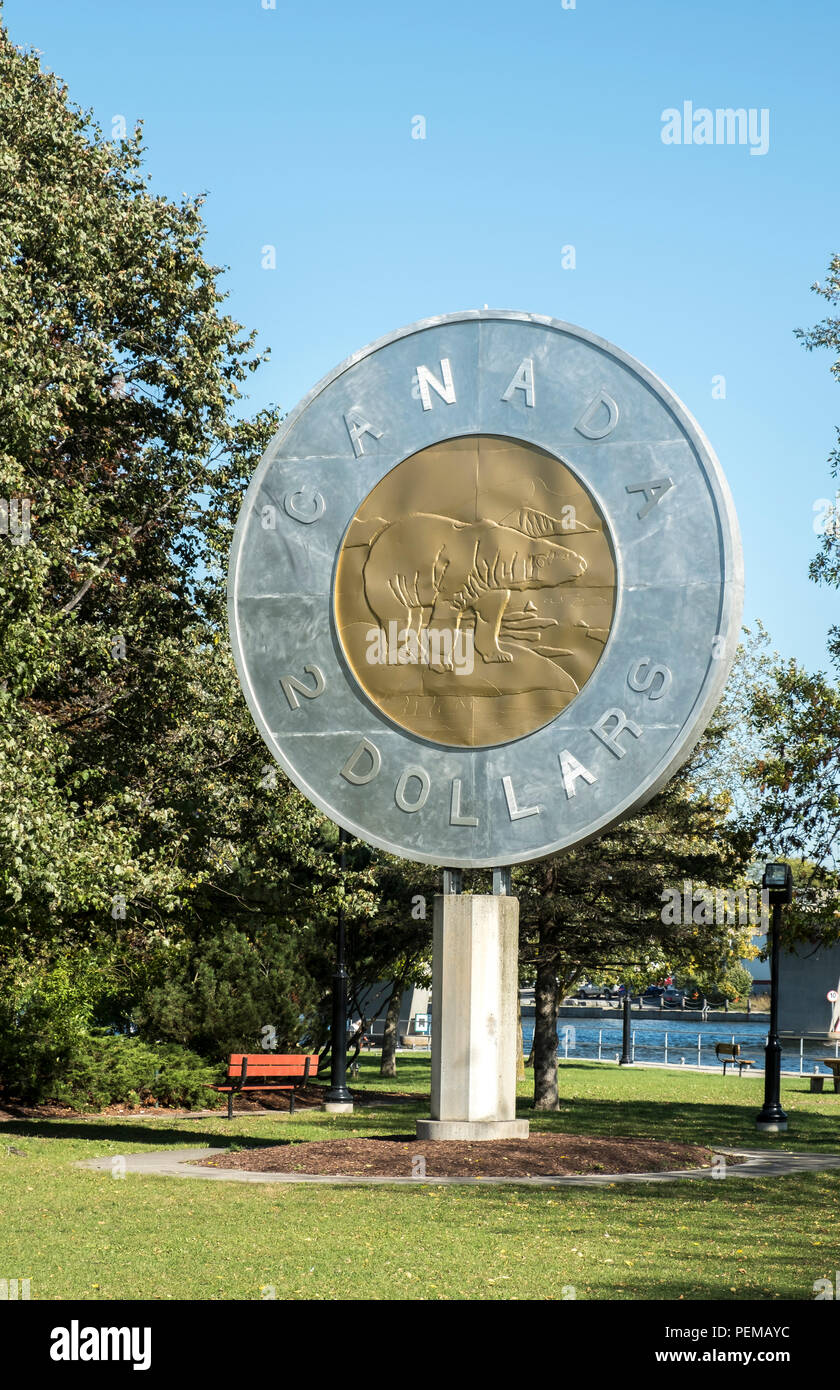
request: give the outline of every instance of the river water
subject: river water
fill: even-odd
[[[753,1060],[758,1068],[763,1068],[767,1021],[739,1023],[727,1026],[726,1021],[698,1022],[646,1019],[633,1017],[631,1027],[635,1040],[634,1061],[665,1063],[666,1036],[668,1064],[692,1066],[721,1066],[715,1054],[715,1044],[734,1042],[741,1044],[742,1055]],[[558,1024],[558,1055],[571,1059],[598,1059],[605,1060],[615,1061],[622,1049],[622,1027],[620,1014],[616,1013],[616,1019],[560,1020]],[[839,1044],[805,1038],[802,1048],[802,1064],[804,1073],[831,1076],[830,1069],[821,1065],[821,1058],[838,1055]],[[800,1068],[800,1041],[782,1038],[782,1070],[798,1074]],[[523,1021],[523,1042],[526,1055],[530,1052],[533,1038],[534,1020],[526,1017]]]

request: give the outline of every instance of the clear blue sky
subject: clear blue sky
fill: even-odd
[[[829,373],[830,354],[806,354],[791,332],[824,316],[824,301],[809,291],[840,244],[837,85],[840,9],[835,0],[579,0],[571,10],[557,0],[435,0],[279,1],[261,0],[6,0],[2,11],[15,43],[35,47],[110,135],[113,117],[143,118],[153,187],[169,195],[206,191],[209,255],[225,267],[230,311],[272,348],[272,358],[253,382],[252,405],[276,402],[287,408],[343,357],[383,333],[425,316],[486,305],[554,315],[609,338],[662,376],[694,413],[718,452],[734,493],[743,532],[747,578],[746,620],[762,617],[780,651],[824,668],[826,630],[840,618],[840,594],[811,584],[806,567],[816,548],[813,503],[834,491],[826,463],[840,418],[840,390]],[[697,106],[769,109],[770,151],[754,156],[747,145],[663,145],[661,113],[688,100]],[[261,269],[261,247],[276,246],[277,270]],[[411,139],[412,116],[426,117],[426,140]],[[575,246],[576,269],[562,269],[561,247]],[[713,399],[712,378],[725,376],[726,399]]]

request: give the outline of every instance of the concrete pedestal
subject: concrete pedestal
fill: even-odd
[[[466,1140],[528,1137],[529,1121],[516,1119],[516,1048],[518,973],[518,900],[506,895],[445,895],[434,898],[431,1119],[417,1121],[417,1137],[428,1140]]]
[[[328,1113],[341,1114],[354,1114],[354,1106],[352,1102],[325,1102],[320,1106],[321,1110]]]

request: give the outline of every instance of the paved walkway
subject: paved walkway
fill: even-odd
[[[226,1148],[191,1148],[145,1152],[123,1156],[126,1171],[153,1175],[253,1183],[353,1185],[463,1185],[486,1186],[511,1185],[536,1187],[579,1186],[603,1187],[613,1184],[646,1182],[661,1183],[684,1179],[720,1179],[723,1175],[747,1178],[784,1176],[793,1173],[840,1169],[840,1154],[798,1154],[779,1151],[716,1149],[716,1153],[734,1161],[726,1170],[716,1167],[636,1174],[597,1174],[561,1177],[426,1177],[309,1175],[300,1173],[251,1172],[233,1169],[217,1169],[195,1166],[198,1161],[228,1153]],[[114,1157],[82,1161],[74,1165],[100,1171],[113,1172]]]

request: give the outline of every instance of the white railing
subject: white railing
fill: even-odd
[[[689,1050],[693,1053],[695,1045],[688,1037],[676,1044],[666,1030],[662,1043],[648,1043],[638,1037],[637,1029],[631,1029],[631,1061],[658,1066],[678,1065],[710,1069],[720,1064],[714,1054],[715,1041],[711,1041],[709,1033],[697,1032],[696,1061],[687,1062]],[[597,1048],[594,1040],[579,1042],[573,1027],[561,1028],[558,1050],[565,1060],[582,1060],[613,1061],[621,1054],[614,1051],[615,1044],[622,1045],[622,1031],[610,1029],[605,1041],[603,1028],[597,1032]],[[832,1076],[830,1069],[822,1067],[820,1060],[814,1062],[812,1071],[806,1070],[805,1041],[824,1054],[832,1047],[835,1059],[840,1058],[840,1039],[822,1043],[818,1039],[786,1035],[782,1048],[783,1057],[792,1050],[791,1044],[799,1043],[796,1068],[781,1066],[785,1075],[813,1075]],[[742,1050],[755,1052],[758,1064],[764,1061],[765,1038],[741,1039]],[[730,1042],[733,1046],[737,1040],[736,1033],[730,1033]],[[703,1059],[704,1045],[708,1058]],[[657,1052],[661,1053],[661,1061],[656,1058]],[[813,1054],[808,1060],[809,1067],[813,1059]],[[675,1055],[679,1058],[679,1062],[672,1061]]]

